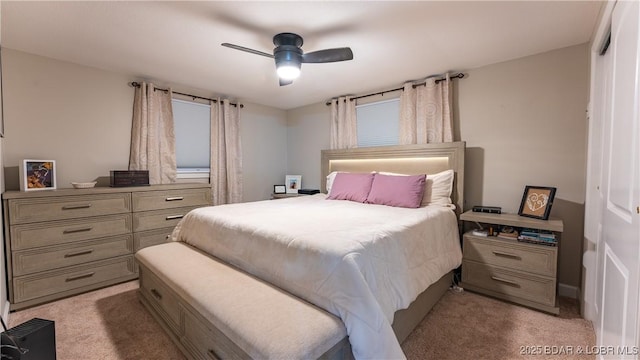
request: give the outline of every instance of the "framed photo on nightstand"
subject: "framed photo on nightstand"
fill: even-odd
[[[299,189],[301,188],[301,175],[286,175],[285,180],[286,189],[286,193],[293,193],[297,194]]]
[[[274,189],[273,193],[276,194],[285,194],[287,191],[286,185],[274,185]]]
[[[532,186],[526,185],[518,214],[518,215],[528,217],[546,220],[548,219],[555,194],[557,188],[553,187]]]

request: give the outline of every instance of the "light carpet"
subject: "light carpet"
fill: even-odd
[[[409,359],[523,359],[527,358],[544,359],[562,359],[595,358],[591,356],[582,357],[575,355],[578,346],[589,347],[595,345],[595,336],[591,323],[579,317],[576,302],[568,299],[562,301],[561,314],[557,317],[472,293],[458,293],[448,292],[401,346]],[[113,360],[128,359],[180,360],[185,359],[161,328],[137,299],[138,281],[133,281],[16,312],[10,315],[10,327],[15,326],[36,317],[55,321],[57,360]],[[538,346],[543,355],[521,354],[529,350],[538,351]],[[574,354],[556,354],[572,346]]]

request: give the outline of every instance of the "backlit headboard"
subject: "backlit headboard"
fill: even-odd
[[[453,169],[455,173],[452,201],[456,206],[456,213],[459,215],[463,208],[464,168],[465,142],[454,142],[450,143],[372,147],[338,150],[321,150],[321,191],[326,193],[326,176],[333,171],[365,172],[376,171],[381,171],[408,174],[432,174],[449,169]]]

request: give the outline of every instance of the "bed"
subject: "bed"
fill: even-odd
[[[328,200],[325,194],[196,209],[188,214],[174,230],[171,240],[184,243],[269,283],[340,318],[345,325],[354,358],[403,358],[400,344],[451,284],[451,271],[461,264],[458,216],[463,204],[464,156],[464,142],[453,143],[322,151],[322,191],[326,191],[326,177],[337,172],[358,173],[384,172],[392,175],[433,174],[452,169],[454,174],[451,192],[451,205],[432,205],[411,209],[341,200]]]

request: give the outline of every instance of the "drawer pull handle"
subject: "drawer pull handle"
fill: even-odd
[[[168,197],[164,200],[169,201],[180,201],[184,199],[184,197],[180,196],[178,197]]]
[[[153,296],[158,300],[162,300],[162,295],[155,289],[151,289],[150,291]]]
[[[85,250],[69,253],[64,255],[65,258],[68,258],[83,255],[89,254],[93,252],[93,249],[87,249],[89,250]]]
[[[221,359],[213,349],[208,349],[207,353],[209,357],[215,360],[217,360]]]
[[[94,228],[90,227],[82,227],[84,228],[69,229],[65,229],[63,232],[63,234],[67,234],[83,232],[91,231]]]
[[[93,205],[90,203],[88,204],[69,205],[67,205],[62,207],[63,210],[66,210],[81,209],[89,208]]]
[[[509,285],[512,286],[520,288],[520,284],[516,282],[498,277],[496,276],[491,276],[491,280],[492,279],[495,281],[501,282]]]
[[[180,219],[184,217],[184,215],[168,215],[170,216],[166,216],[166,220],[171,220]]]
[[[88,273],[82,274],[66,278],[66,282],[69,282],[86,278],[92,277],[95,273],[96,272],[90,272]]]
[[[172,234],[167,234],[169,235],[166,235],[165,239],[167,240],[170,239],[171,235]]]
[[[521,260],[521,257],[517,255],[499,251],[492,251],[494,255],[504,257],[520,260]]]

